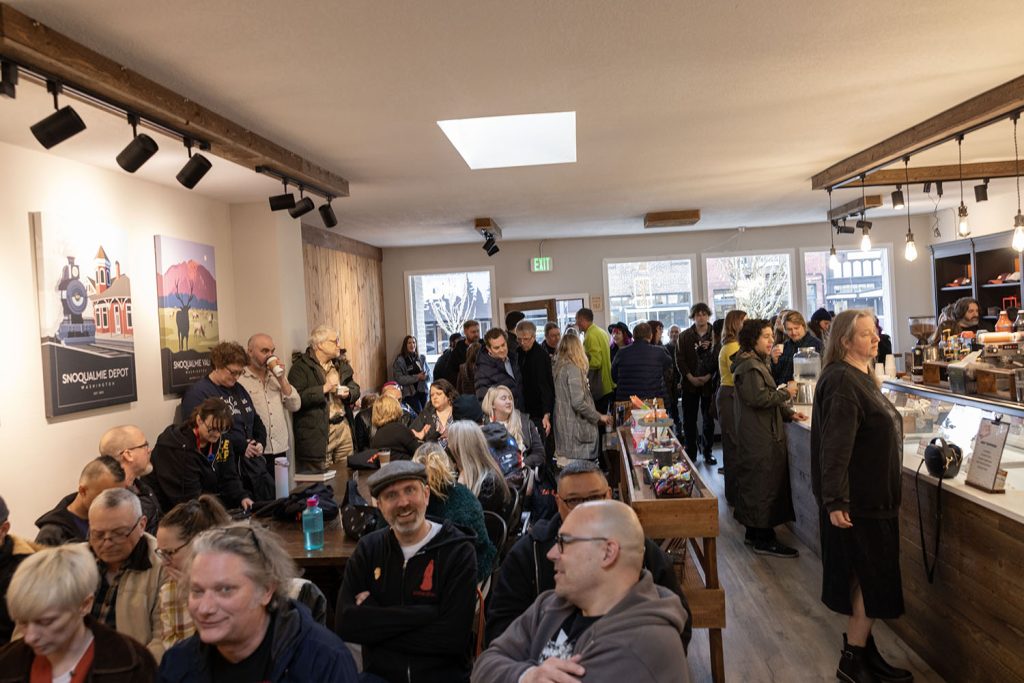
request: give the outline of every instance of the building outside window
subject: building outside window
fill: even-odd
[[[472,319],[479,321],[482,333],[492,326],[492,272],[487,270],[457,272],[413,274],[407,276],[410,327],[410,332],[419,342],[420,353],[424,353],[431,364],[447,349],[450,334],[462,331],[463,322]]]
[[[663,342],[668,340],[667,330],[672,324],[685,328],[690,326],[689,311],[693,303],[692,260],[688,258],[674,258],[621,261],[605,261],[609,323],[623,322],[631,328],[640,322],[659,319],[664,325]]]
[[[791,266],[790,253],[764,253],[729,256],[710,256],[705,258],[705,270],[707,282],[707,291],[711,293],[711,301],[707,302],[712,309],[715,318],[724,318],[729,310],[738,309],[746,311],[748,317],[769,319],[781,310],[793,306]]]
[[[828,250],[803,252],[804,270],[807,282],[807,314],[823,307],[835,313],[854,308],[868,308],[874,311],[884,331],[892,335],[892,297],[889,274],[889,247],[880,247],[865,252],[855,249],[837,251],[839,266],[832,269],[828,263]]]

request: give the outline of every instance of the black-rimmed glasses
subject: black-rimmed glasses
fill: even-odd
[[[606,542],[610,539],[607,537],[577,537],[565,534],[558,534],[555,538],[560,554],[565,552],[565,546],[568,545],[579,542]]]
[[[108,540],[114,543],[124,542],[137,527],[143,516],[139,516],[131,526],[107,531],[98,531],[90,530],[88,536],[90,541],[99,543]]]
[[[603,493],[589,496],[569,498],[563,498],[559,497],[568,508],[573,509],[579,505],[590,502],[600,501],[606,499],[606,494]]]
[[[170,562],[174,556],[176,554],[191,544],[191,539],[190,539],[175,549],[168,550],[157,548],[155,552],[158,558],[165,562]]]

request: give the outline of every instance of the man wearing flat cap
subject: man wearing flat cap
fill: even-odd
[[[470,664],[468,657],[476,593],[476,562],[472,536],[456,528],[449,521],[437,522],[425,518],[430,493],[424,465],[409,461],[395,461],[385,465],[369,478],[370,493],[390,527],[362,537],[347,564],[337,610],[335,629],[345,641],[362,644],[364,671],[386,681],[407,680],[428,683],[455,683],[469,680]]]

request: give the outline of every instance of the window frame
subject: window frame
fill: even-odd
[[[496,293],[495,265],[481,265],[479,266],[467,266],[455,269],[451,268],[420,269],[403,271],[404,297],[406,313],[406,335],[415,330],[414,326],[413,313],[411,306],[411,278],[416,276],[446,274],[455,274],[473,272],[488,272],[490,287],[490,298],[491,320],[495,322],[497,313],[495,291]]]
[[[790,305],[802,311],[805,304],[806,293],[801,291],[806,280],[804,276],[802,259],[798,265],[798,269],[794,267],[796,252],[795,248],[779,248],[775,249],[762,249],[740,250],[721,252],[701,252],[702,278],[701,283],[704,290],[703,299],[712,310],[714,316],[714,307],[711,289],[707,279],[707,259],[712,258],[722,258],[767,255],[786,255],[788,260],[790,276],[789,289]],[[796,285],[798,277],[802,285],[798,289]]]
[[[699,275],[702,271],[697,253],[676,253],[651,256],[636,255],[638,256],[602,258],[603,301],[605,324],[612,324],[609,318],[611,305],[608,271],[609,264],[685,260],[690,261],[691,275],[691,287],[690,291],[692,299],[690,306],[702,300],[701,295],[701,288],[693,286],[695,282],[700,285]]]

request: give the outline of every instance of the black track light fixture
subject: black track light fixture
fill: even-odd
[[[138,134],[137,130],[140,118],[137,114],[128,113],[127,118],[133,132],[133,138],[125,148],[117,155],[116,160],[119,166],[128,173],[134,173],[156,153],[159,148],[156,142],[146,134]]]
[[[328,197],[327,203],[320,206],[318,210],[322,220],[326,228],[334,228],[339,223],[331,204],[333,197]]]
[[[943,195],[943,185],[942,181],[935,181],[937,195],[940,199]]]
[[[177,175],[176,178],[180,184],[189,189],[193,189],[212,167],[211,162],[204,156],[198,153],[192,154],[193,141],[189,138],[185,138],[184,142],[188,151],[189,159]]]
[[[18,81],[19,74],[17,65],[12,62],[4,60],[0,60],[0,95],[8,97],[12,99],[16,98],[16,88]]]
[[[932,186],[932,182],[930,181],[926,181],[923,185],[923,190],[924,194],[930,194]]]
[[[496,245],[496,242],[493,237],[488,237],[482,246],[483,251],[488,251]]]
[[[288,209],[292,209],[296,203],[294,194],[288,191],[288,185],[287,180],[283,181],[284,193],[282,194],[269,197],[270,206],[272,211],[278,211]]]
[[[988,201],[988,189],[989,179],[983,179],[983,183],[975,186],[974,187],[975,198],[977,203]]]
[[[293,208],[289,209],[289,215],[293,218],[298,218],[308,213],[314,209],[314,204],[313,200],[303,195],[304,190],[300,185],[300,200],[296,202]]]
[[[497,244],[493,244],[490,248],[486,249],[487,257],[491,257],[500,251],[500,249]]]
[[[47,80],[47,89],[53,96],[55,112],[30,127],[32,134],[44,148],[49,149],[86,129],[86,125],[70,105],[60,108],[58,98],[62,90],[62,86],[58,81]]]
[[[891,193],[892,207],[895,210],[902,210],[905,206],[904,195],[901,188],[901,185],[897,185],[897,189]]]

